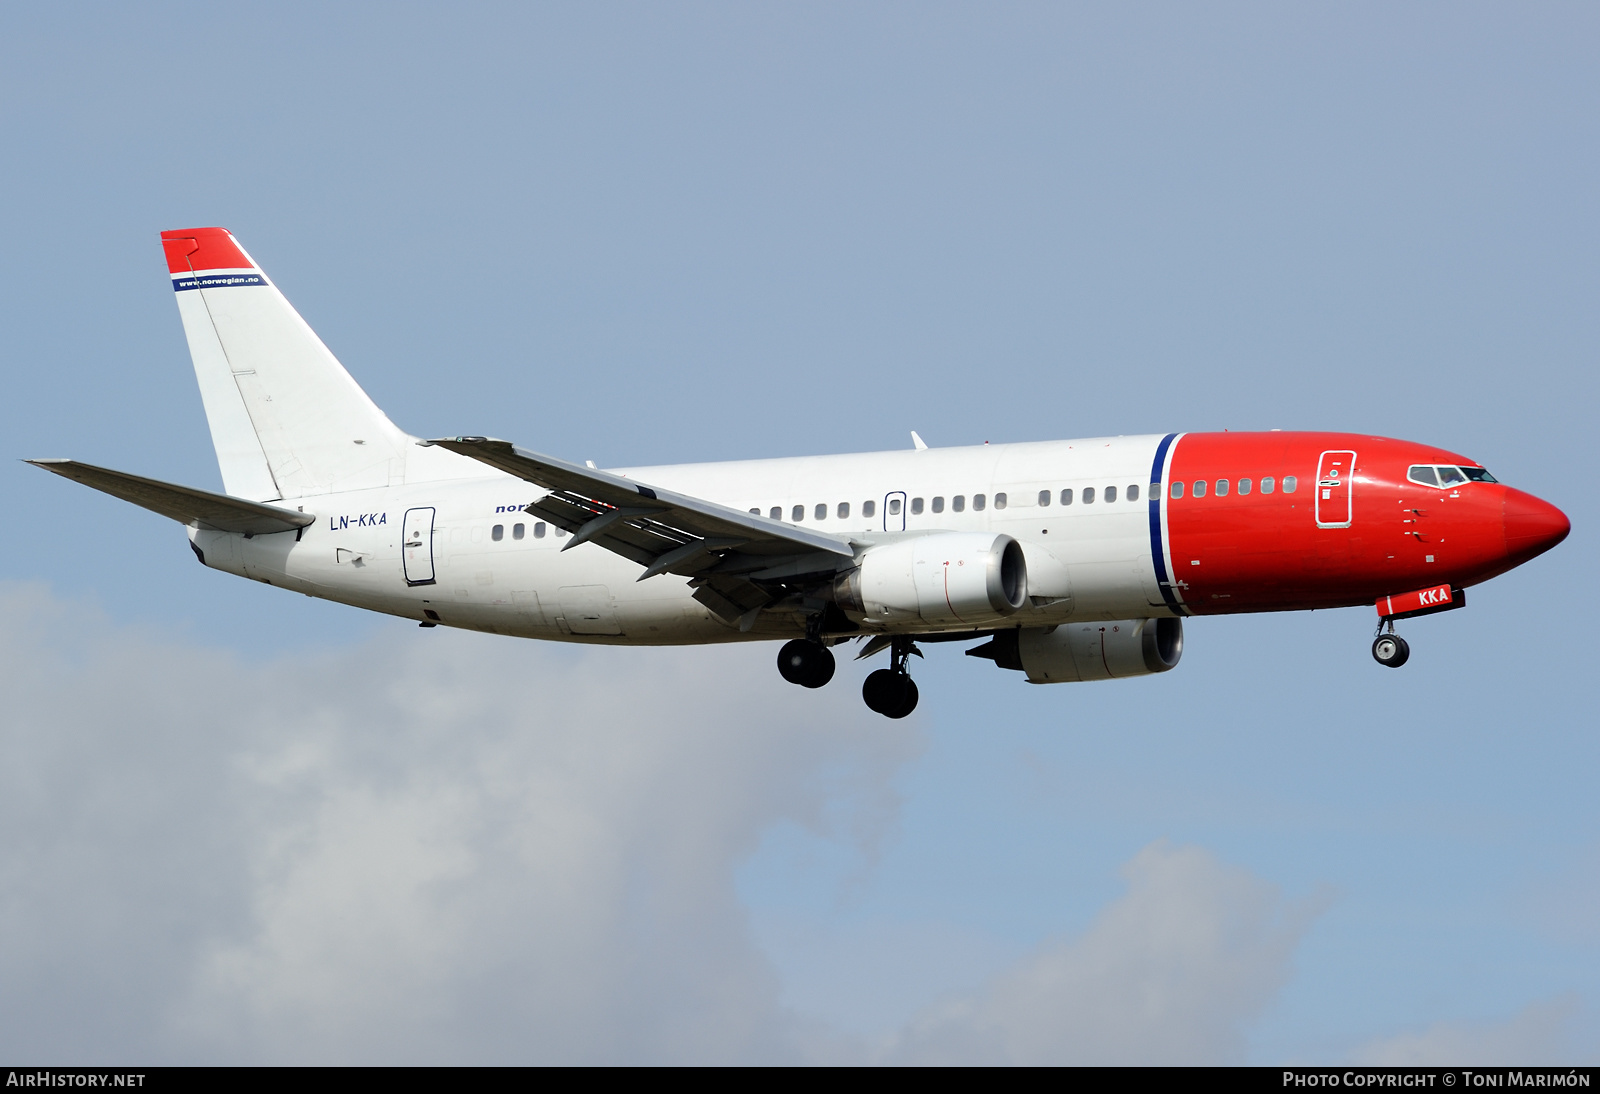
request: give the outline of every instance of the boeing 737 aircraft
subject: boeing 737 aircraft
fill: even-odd
[[[563,641],[653,645],[784,639],[777,666],[786,681],[815,689],[834,675],[833,645],[858,638],[862,657],[889,650],[890,664],[865,678],[866,705],[889,718],[905,717],[918,701],[907,663],[920,641],[976,641],[967,652],[1039,683],[1097,680],[1169,671],[1180,661],[1184,616],[1376,605],[1375,659],[1396,668],[1410,655],[1394,621],[1463,607],[1464,590],[1544,553],[1568,535],[1569,521],[1555,506],[1499,482],[1474,460],[1428,445],[1339,432],[1186,433],[954,448],[916,447],[898,452],[599,470],[475,435],[422,441],[401,431],[378,409],[228,231],[215,227],[163,232],[163,246],[227,494],[220,495],[58,458],[32,463],[183,523],[203,565],[291,590],[436,625]]]

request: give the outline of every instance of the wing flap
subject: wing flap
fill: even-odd
[[[695,599],[720,618],[748,632],[763,610],[785,611],[855,560],[856,547],[847,537],[830,535],[635,481],[621,476],[518,449],[507,442],[475,436],[423,442],[475,459],[548,491],[524,508],[573,536],[564,550],[588,541],[644,566],[640,581],[666,572],[689,578]]]
[[[312,524],[318,518],[314,515],[168,483],[67,459],[37,459],[26,462],[182,523],[219,531],[252,534],[264,534],[295,530]]]
[[[856,552],[848,539],[780,522],[701,499],[638,483],[624,477],[518,449],[508,442],[479,437],[463,437],[423,442],[471,457],[551,492],[527,506],[527,510],[576,535],[589,522],[623,508],[635,514],[609,524],[591,540],[601,546],[646,565],[695,541],[726,540],[742,554],[768,556],[768,566],[794,556],[824,554],[843,564],[852,561]],[[684,568],[672,567],[672,572],[690,575],[706,572],[719,563],[720,556],[704,552],[686,559]]]

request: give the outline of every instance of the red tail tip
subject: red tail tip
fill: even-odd
[[[254,268],[254,264],[238,245],[231,233],[221,227],[206,227],[161,232],[161,236],[170,273],[179,274],[205,270]]]

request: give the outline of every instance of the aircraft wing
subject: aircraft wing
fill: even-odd
[[[641,483],[625,477],[519,449],[509,442],[481,437],[458,437],[421,442],[468,456],[549,491],[525,507],[527,511],[572,534],[564,550],[589,541],[645,567],[639,581],[665,572],[690,577],[697,599],[719,615],[748,629],[761,609],[780,600],[798,584],[832,574],[853,561],[856,551],[850,540]]]
[[[227,532],[262,534],[296,530],[316,522],[316,515],[176,485],[66,459],[37,459],[26,462],[137,505],[184,524]]]

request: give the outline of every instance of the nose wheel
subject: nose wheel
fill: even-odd
[[[868,708],[891,719],[904,718],[916,708],[919,697],[918,687],[908,674],[907,663],[912,654],[922,656],[910,638],[895,638],[892,647],[891,667],[875,671],[867,676],[863,686],[863,699]]]
[[[1372,655],[1379,665],[1392,668],[1398,668],[1405,664],[1409,657],[1410,652],[1408,643],[1402,638],[1392,632],[1379,635],[1374,641],[1372,647]]]

